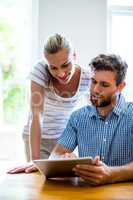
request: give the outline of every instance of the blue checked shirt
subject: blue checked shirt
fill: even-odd
[[[117,166],[126,164],[133,161],[133,103],[126,103],[124,97],[121,95],[119,95],[116,106],[114,108],[109,114],[106,119],[103,120],[98,114],[94,106],[87,106],[80,109],[74,112],[73,113],[70,118],[66,128],[63,133],[58,142],[60,144],[72,151],[78,146],[79,155],[80,157],[89,156],[95,157],[95,156],[99,155],[102,160],[109,166]]]

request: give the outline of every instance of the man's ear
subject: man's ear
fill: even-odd
[[[117,88],[118,92],[121,92],[124,88],[126,85],[126,83],[124,81],[118,85],[118,90]]]

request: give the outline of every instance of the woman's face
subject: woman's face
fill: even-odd
[[[71,79],[74,73],[74,67],[72,63],[73,59],[72,53],[68,51],[69,50],[65,48],[61,50],[56,53],[52,54],[49,54],[45,55],[46,61],[47,59],[48,67],[49,71],[53,77],[59,81],[59,83],[63,84],[67,84]]]

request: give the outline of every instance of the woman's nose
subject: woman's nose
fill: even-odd
[[[63,78],[65,76],[65,72],[62,71],[58,73],[58,77]]]

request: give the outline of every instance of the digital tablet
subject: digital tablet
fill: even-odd
[[[33,160],[33,162],[37,168],[46,178],[63,177],[73,177],[75,176],[75,172],[71,170],[78,164],[85,164],[92,163],[92,158],[90,157],[82,157],[80,158],[64,158],[51,160],[49,159],[45,159]]]

